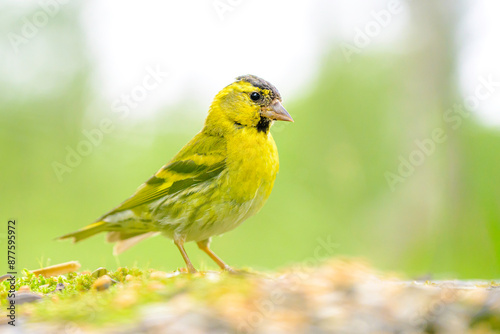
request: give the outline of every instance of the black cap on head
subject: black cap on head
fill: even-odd
[[[265,89],[270,91],[273,99],[277,98],[277,99],[281,101],[281,96],[279,92],[276,87],[267,81],[254,75],[243,75],[245,76],[240,76],[235,79],[245,81],[261,89]]]

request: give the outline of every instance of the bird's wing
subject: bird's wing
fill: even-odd
[[[141,186],[137,190],[134,194],[120,205],[98,219],[99,221],[115,213],[136,208],[142,205],[153,202],[167,195],[171,195],[183,190],[190,188],[216,177],[222,173],[226,167],[226,140],[222,137],[214,136],[210,136],[203,133],[199,133],[166,165]]]

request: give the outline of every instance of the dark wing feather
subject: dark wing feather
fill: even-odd
[[[210,180],[220,175],[226,169],[226,143],[224,137],[212,136],[207,135],[202,132],[192,139],[168,164],[161,168],[158,172],[142,185],[138,189],[133,195],[116,208],[99,218],[98,221],[118,212],[130,210],[155,201],[165,196],[171,195]]]

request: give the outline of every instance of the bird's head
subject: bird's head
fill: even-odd
[[[244,75],[236,78],[236,81],[226,87],[216,95],[212,104],[207,118],[206,125],[215,129],[219,132],[229,131],[231,129],[245,127],[253,127],[260,131],[267,133],[273,121],[286,121],[293,122],[292,118],[281,104],[281,96],[277,89],[270,83],[254,75]]]

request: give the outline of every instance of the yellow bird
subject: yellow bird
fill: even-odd
[[[260,210],[270,195],[279,167],[277,147],[269,130],[274,121],[294,121],[282,105],[280,93],[272,84],[256,76],[247,75],[239,77],[216,95],[210,108],[203,129],[168,163],[137,189],[135,193],[121,204],[91,224],[78,231],[64,235],[60,239],[72,238],[77,242],[101,232],[107,232],[107,241],[116,242],[114,254],[120,253],[142,240],[159,233],[173,240],[180,252],[190,273],[196,272],[183,246],[185,242],[196,241],[200,249],[207,253],[222,270],[233,271],[209,247],[211,236],[222,234],[233,229]]]

